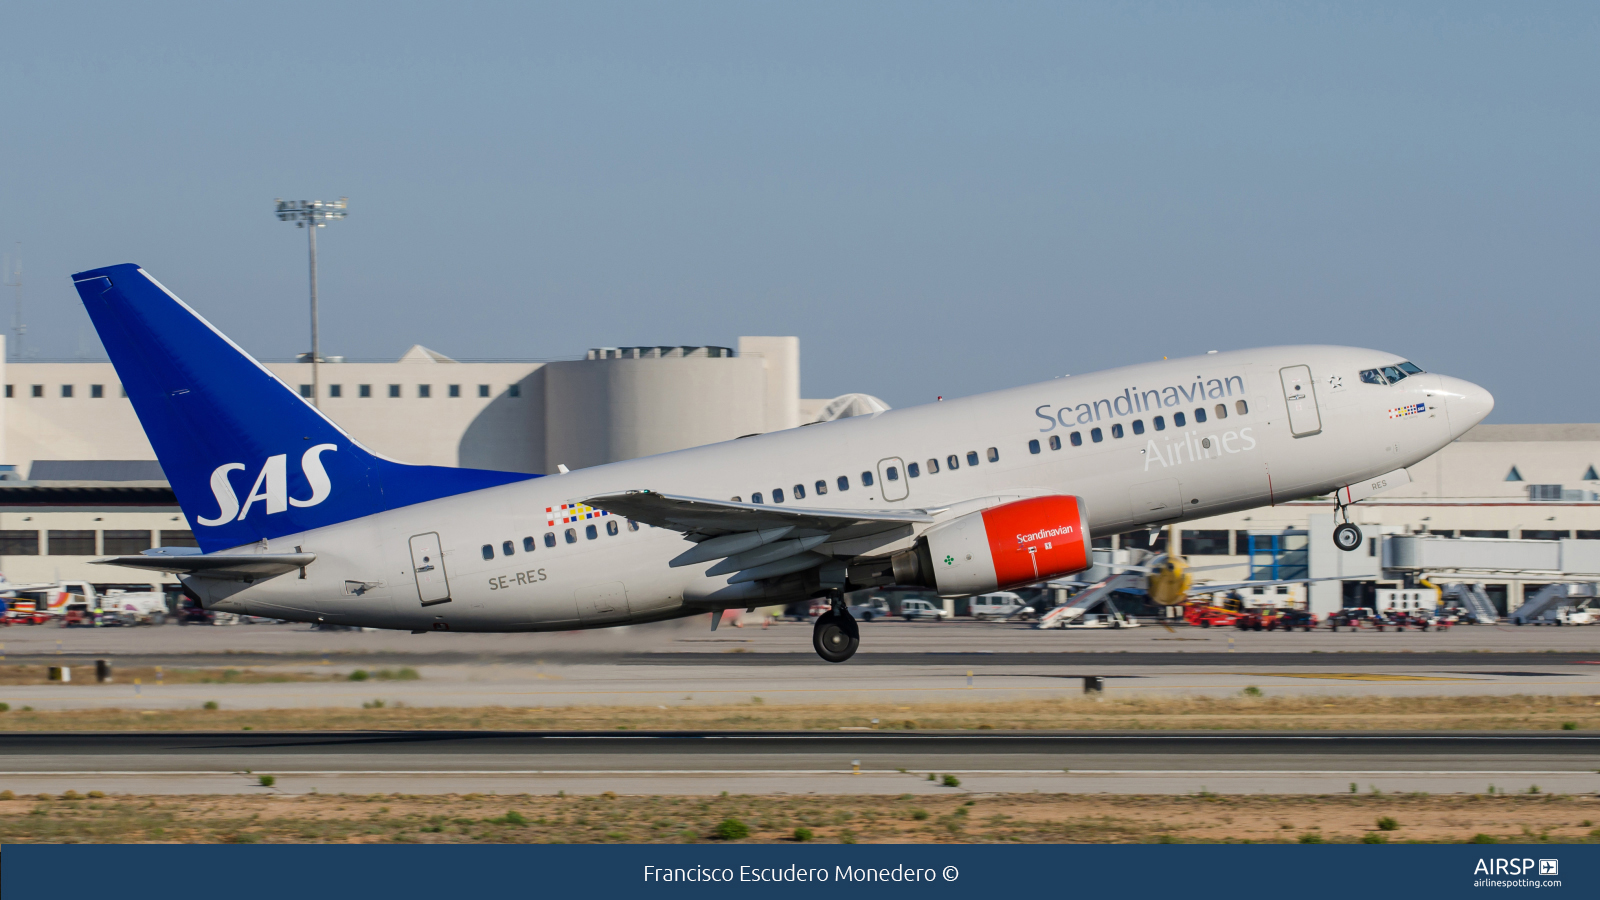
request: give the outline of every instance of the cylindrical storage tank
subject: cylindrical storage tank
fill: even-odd
[[[717,442],[766,431],[766,381],[763,361],[758,358],[685,356],[660,358],[603,358],[552,363],[545,366],[546,464],[552,469],[561,464],[573,469],[630,459]]]

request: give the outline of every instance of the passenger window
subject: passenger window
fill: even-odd
[[[1036,439],[1032,439],[1028,442],[1028,446],[1030,454],[1039,454],[1041,451],[1041,447],[1040,442]]]
[[[564,533],[565,541],[570,544],[576,543],[577,539],[576,530],[572,528],[567,528]]]
[[[1176,412],[1173,417],[1174,427],[1186,427],[1186,421],[1185,414],[1181,412]]]
[[[918,463],[914,462],[907,464],[907,475],[911,478],[915,478],[920,476],[920,467]]]
[[[596,539],[598,535],[598,531],[596,525],[590,524],[585,527],[585,535],[587,539],[592,540]]]
[[[608,536],[618,536],[620,529],[616,520],[608,520],[606,524],[606,529]]]
[[[732,502],[741,503],[743,501],[741,496],[736,495],[730,498]]]
[[[893,466],[889,466],[886,470],[886,477],[888,481],[899,481],[899,472],[897,467]]]
[[[1228,417],[1227,405],[1224,403],[1218,403],[1214,409],[1216,417],[1220,420]]]
[[[861,474],[861,481],[864,486],[870,487],[874,485],[874,477],[871,471],[863,471]]]
[[[784,502],[784,491],[780,488],[776,488],[771,491],[773,503],[780,504]]]
[[[826,480],[817,480],[814,486],[816,494],[820,496],[824,495],[828,492]]]
[[[1075,431],[1070,434],[1070,442],[1073,447],[1082,446],[1082,437],[1080,432]]]
[[[1052,435],[1048,440],[1049,448],[1054,451],[1061,449],[1061,440],[1059,435]]]
[[[849,490],[850,485],[849,483],[848,476],[838,476],[837,481],[837,487],[841,492]]]
[[[979,464],[979,458],[976,451],[969,451],[967,454],[967,464],[970,466],[975,466]]]
[[[799,500],[805,498],[806,494],[805,486],[802,484],[795,484],[792,489],[794,499]]]
[[[1163,416],[1158,415],[1153,418],[1154,429],[1159,432],[1165,430],[1166,424]]]
[[[1399,364],[1398,367],[1400,370],[1408,375],[1422,374],[1424,370],[1412,363],[1408,361]]]
[[[1103,437],[1102,430],[1097,427],[1092,429],[1091,430],[1090,434],[1092,442],[1103,442]]]
[[[1390,384],[1396,383],[1407,376],[1395,367],[1390,366],[1386,366],[1382,368],[1383,374]]]
[[[640,526],[638,522],[634,520],[627,520],[629,530],[635,532],[639,531]]]
[[[1365,383],[1378,385],[1382,385],[1386,383],[1377,369],[1369,369],[1361,371],[1360,376],[1360,380]]]
[[[482,545],[481,553],[484,560],[492,560],[494,557],[494,550],[491,544]]]
[[[998,462],[999,455],[996,447],[987,448],[986,454],[989,462],[994,463]]]
[[[1235,407],[1236,411],[1240,416],[1248,413],[1248,405],[1244,398],[1236,401]]]
[[[507,557],[514,555],[514,543],[509,540],[502,542],[502,555]]]
[[[946,458],[946,465],[949,470],[953,471],[959,469],[960,465],[959,456],[952,454]]]
[[[1142,420],[1134,420],[1132,423],[1132,430],[1135,435],[1143,434],[1145,431],[1145,427]]]
[[[1119,423],[1111,425],[1111,433],[1113,438],[1120,439],[1124,436],[1123,426]]]
[[[1198,408],[1194,410],[1194,416],[1196,424],[1206,423],[1207,419],[1206,411],[1202,408]]]
[[[537,545],[535,539],[531,536],[525,536],[522,541],[524,552],[530,553],[535,551]]]
[[[926,462],[928,474],[937,474],[940,470],[940,466],[938,460],[930,458]]]
[[[549,532],[544,535],[544,543],[547,548],[553,548],[556,546],[557,542],[554,532]]]
[[[751,503],[756,504],[764,504],[763,494],[760,492],[753,492],[751,496]]]

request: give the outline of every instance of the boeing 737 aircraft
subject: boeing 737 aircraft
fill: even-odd
[[[963,597],[1064,576],[1089,566],[1091,535],[1109,535],[1337,491],[1341,507],[1408,480],[1405,471],[1483,420],[1494,404],[1488,391],[1460,379],[1429,373],[1390,352],[1331,346],[1282,346],[1153,362],[547,476],[403,464],[367,450],[137,266],[127,263],[77,274],[74,281],[197,539],[199,550],[157,550],[98,562],[174,573],[207,609],[294,620],[426,631],[546,631],[613,626],[825,596],[833,607],[814,624],[813,648],[827,662],[848,660],[860,644],[855,620],[842,607],[845,591],[895,583]],[[1347,522],[1334,535],[1342,550],[1360,547],[1361,533]]]

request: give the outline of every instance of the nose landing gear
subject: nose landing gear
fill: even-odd
[[[1333,542],[1338,549],[1345,552],[1351,552],[1359,549],[1363,542],[1363,536],[1359,528],[1349,522],[1349,503],[1342,502],[1337,492],[1335,496],[1336,510],[1336,516],[1344,520],[1342,524],[1337,525],[1332,534]]]
[[[859,647],[860,639],[858,624],[845,607],[842,592],[832,590],[829,595],[831,609],[818,617],[813,629],[813,648],[822,659],[831,663],[838,663],[850,659]]]

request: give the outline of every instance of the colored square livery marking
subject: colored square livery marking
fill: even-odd
[[[1418,403],[1388,410],[1388,418],[1395,419],[1420,414],[1426,411],[1426,407],[1425,403]]]
[[[572,503],[546,508],[548,526],[556,526],[558,518],[561,524],[568,524],[584,520],[607,516],[610,514],[603,510],[597,510],[580,503]]]

